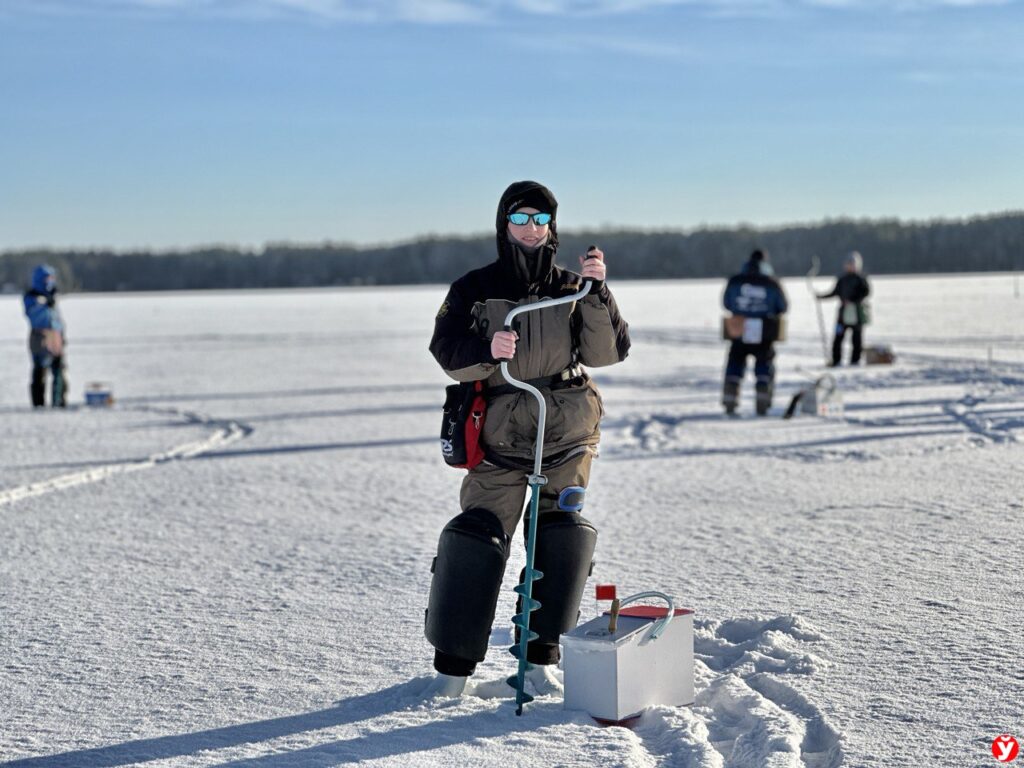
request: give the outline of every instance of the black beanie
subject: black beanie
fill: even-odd
[[[749,259],[756,262],[764,261],[768,261],[768,255],[760,249],[756,249],[758,250],[754,250]]]
[[[530,207],[542,212],[552,214],[552,229],[557,213],[557,201],[551,191],[541,184],[533,181],[520,181],[512,184],[504,191],[499,202],[496,221],[496,228],[499,236],[503,236],[507,230],[507,215],[523,207]]]

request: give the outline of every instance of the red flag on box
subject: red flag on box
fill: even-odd
[[[616,599],[616,586],[612,584],[598,584],[596,587],[596,600],[612,600]]]

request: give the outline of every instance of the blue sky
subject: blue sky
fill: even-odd
[[[0,249],[38,245],[165,248],[210,243],[258,245],[268,241],[394,242],[425,234],[465,234],[489,231],[498,195],[513,180],[532,177],[548,184],[559,198],[562,228],[609,226],[688,229],[703,224],[778,224],[841,216],[955,217],[1024,207],[1024,2],[833,0],[386,0],[0,0]]]

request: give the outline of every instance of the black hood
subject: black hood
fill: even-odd
[[[496,215],[496,240],[499,262],[510,275],[527,286],[538,283],[548,276],[553,268],[558,244],[556,223],[557,211],[557,201],[551,191],[541,184],[533,181],[520,181],[510,185],[501,196]],[[545,244],[534,251],[530,251],[509,240],[507,215],[522,207],[533,207],[540,211],[552,214],[548,238]]]

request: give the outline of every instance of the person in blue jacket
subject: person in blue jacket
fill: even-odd
[[[758,415],[766,415],[771,405],[774,382],[774,344],[779,335],[780,318],[788,309],[787,299],[765,252],[756,249],[739,272],[728,280],[723,299],[724,307],[734,315],[745,318],[743,334],[732,340],[728,355],[724,381],[722,403],[727,414],[733,415],[739,402],[740,388],[745,372],[748,356],[753,355],[755,359],[756,393],[756,411]]]
[[[65,407],[67,384],[64,367],[65,324],[56,303],[57,286],[55,270],[51,266],[43,264],[36,267],[32,273],[31,286],[23,296],[25,313],[31,326],[29,345],[33,366],[30,390],[33,407],[44,407],[47,371],[52,372],[52,386],[51,403],[52,407]]]

